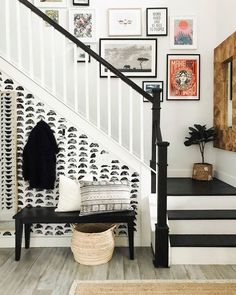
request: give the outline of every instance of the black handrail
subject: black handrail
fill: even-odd
[[[33,12],[48,23],[63,35],[74,43],[90,55],[101,64],[122,80],[131,87],[148,100],[148,101],[153,102],[153,99],[151,95],[150,95],[135,83],[123,74],[95,52],[86,45],[71,34],[65,29],[55,22],[39,9],[29,2],[30,1],[24,0],[18,0],[27,7]]]

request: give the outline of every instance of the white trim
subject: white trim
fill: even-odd
[[[222,181],[223,181],[233,186],[236,186],[236,177],[232,175],[226,173],[222,171],[215,171],[215,177]]]

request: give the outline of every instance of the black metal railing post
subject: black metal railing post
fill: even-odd
[[[150,162],[150,166],[155,172],[156,170],[157,161],[156,156],[156,149],[157,141],[162,141],[161,137],[160,126],[160,112],[161,108],[160,106],[161,94],[162,90],[160,89],[154,89],[153,92],[153,96],[152,115],[152,153]],[[151,172],[151,193],[156,193],[156,173],[152,171]]]
[[[167,160],[167,154],[169,143],[167,142],[157,142],[158,150],[158,171],[157,176],[158,180],[157,209],[157,223],[155,226],[155,256],[154,263],[155,267],[168,267],[169,263],[169,242],[168,238],[169,234],[169,228],[167,224],[167,165],[168,167]]]

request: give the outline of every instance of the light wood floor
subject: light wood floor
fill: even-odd
[[[135,248],[136,259],[132,261],[128,259],[128,249],[124,248],[117,248],[114,253],[112,260],[107,264],[98,266],[85,266],[77,264],[74,260],[69,248],[33,248],[28,250],[22,249],[22,256],[19,262],[14,262],[14,249],[0,249],[0,295],[7,295],[67,295],[72,282],[76,279],[83,280],[107,280],[159,279],[236,279],[236,265],[174,265],[167,269],[155,269],[152,264],[152,256],[150,248]]]

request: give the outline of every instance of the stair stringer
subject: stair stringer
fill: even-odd
[[[140,187],[139,198],[140,204],[138,209],[138,213],[140,221],[137,229],[138,233],[135,236],[135,246],[150,246],[150,234],[149,221],[147,217],[147,212],[148,208],[147,203],[147,197],[150,193],[150,169],[146,164],[141,162],[137,157],[133,155],[127,150],[121,146],[113,139],[107,136],[103,131],[98,129],[97,127],[86,120],[63,102],[59,100],[54,96],[50,94],[47,90],[42,88],[37,82],[32,80],[29,76],[18,70],[16,66],[10,63],[0,56],[0,70],[3,72],[17,83],[32,93],[46,105],[57,112],[61,116],[66,118],[82,131],[86,133],[97,142],[107,149],[112,156],[118,159],[140,174]],[[124,246],[123,242],[119,243],[119,237],[118,239],[118,245]],[[39,246],[39,240],[35,245],[35,246]],[[41,245],[41,246],[45,246],[44,241]],[[47,239],[47,244],[49,243],[49,239]]]

